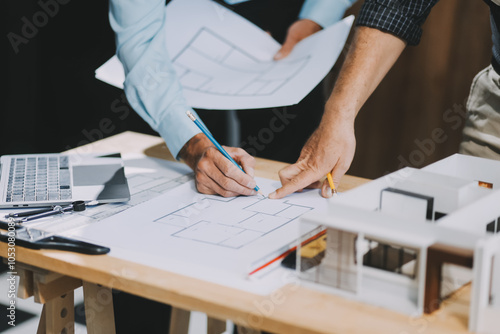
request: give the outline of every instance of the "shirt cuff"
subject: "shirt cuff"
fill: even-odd
[[[422,34],[422,30],[420,24],[417,24],[412,18],[403,15],[395,9],[390,8],[375,2],[365,1],[361,9],[356,22],[356,26],[366,26],[390,33],[402,39],[408,43],[408,45],[417,45],[420,41]]]
[[[173,105],[169,113],[164,114],[156,130],[165,141],[172,155],[178,160],[180,159],[179,154],[180,151],[183,147],[192,137],[201,132],[199,128],[194,123],[186,114],[186,110],[190,110],[199,120],[199,116],[189,107],[182,105]]]
[[[308,19],[313,21],[320,25],[321,27],[325,28],[337,22],[342,19],[346,10],[357,0],[306,0],[299,14],[299,19]]]

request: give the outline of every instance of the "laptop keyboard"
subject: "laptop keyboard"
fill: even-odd
[[[6,202],[25,202],[38,201],[69,200],[72,198],[69,165],[67,156],[41,156],[37,157],[26,157],[12,158],[9,172],[7,190]]]

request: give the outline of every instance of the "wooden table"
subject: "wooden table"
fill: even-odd
[[[416,318],[337,296],[309,289],[293,283],[287,285],[268,296],[261,296],[109,256],[92,256],[53,250],[33,250],[17,247],[16,259],[23,284],[18,294],[23,298],[34,294],[36,300],[45,304],[38,333],[61,333],[61,329],[67,327],[66,332],[71,333],[72,314],[61,317],[61,308],[72,307],[72,291],[83,283],[88,333],[114,333],[112,306],[111,288],[120,290],[157,301],[170,304],[177,308],[203,312],[216,319],[229,319],[237,324],[254,327],[276,333],[361,333],[380,334],[467,333],[470,287],[464,287],[443,303],[442,308],[430,315]],[[150,156],[173,160],[161,138],[130,132],[126,132],[73,150],[78,153],[119,151],[125,153],[142,152]],[[257,158],[256,176],[278,179],[277,172],[287,164]],[[351,176],[343,176],[338,191],[345,191],[364,183],[369,180]],[[0,242],[0,256],[6,257],[7,245]]]

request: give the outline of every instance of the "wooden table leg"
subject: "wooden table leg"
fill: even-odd
[[[74,334],[74,292],[72,291],[66,294],[59,297],[53,299],[45,303],[44,307],[46,310],[46,316],[45,323],[46,321],[47,334]]]
[[[226,331],[226,321],[219,320],[208,316],[207,319],[207,334],[220,334]]]
[[[19,277],[18,297],[24,299],[34,295],[35,302],[43,304],[43,307],[37,331],[38,334],[74,334],[74,290],[81,285],[81,281],[77,279],[52,272],[32,266],[19,264],[17,270]]]
[[[114,316],[112,289],[84,281],[83,284],[84,298],[87,332],[89,334],[116,334]]]
[[[37,334],[74,334],[74,295],[72,291],[66,294],[46,302],[43,307],[37,332]]]
[[[46,311],[45,304],[42,309],[42,311],[39,322],[37,332],[37,334],[46,334],[46,320],[45,322],[46,316]]]
[[[21,268],[20,268],[15,269],[17,270],[19,277],[19,282],[17,294],[17,297],[22,299],[26,299],[32,296],[33,296],[33,271]]]
[[[172,308],[170,324],[170,328],[169,333],[176,334],[187,334],[189,329],[190,313],[190,311],[187,311],[179,308],[173,307]]]

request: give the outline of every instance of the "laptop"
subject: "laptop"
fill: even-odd
[[[130,200],[130,193],[124,170],[124,163],[119,153],[105,154],[68,154],[58,153],[51,154],[4,155],[0,157],[0,208],[29,207],[45,207],[69,204],[76,200],[91,201],[96,201],[100,203],[124,202]]]

